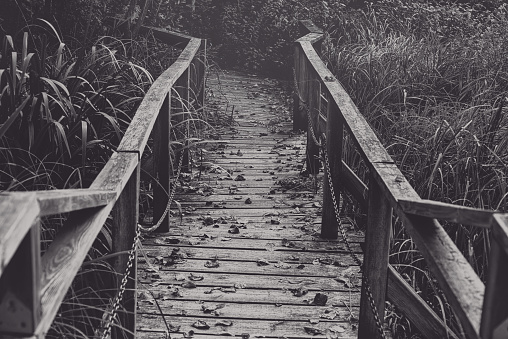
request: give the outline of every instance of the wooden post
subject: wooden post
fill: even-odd
[[[28,335],[33,334],[41,318],[40,295],[40,278],[41,274],[40,255],[40,220],[37,220],[26,235],[0,278],[0,337],[7,333],[21,335]]]
[[[308,84],[308,106],[310,117],[312,123],[314,134],[317,139],[319,135],[317,123],[318,123],[320,92],[320,83],[313,72],[309,77]],[[320,162],[319,157],[319,147],[314,140],[312,135],[311,126],[308,126],[307,136],[306,157],[306,169],[311,174],[318,174]],[[306,120],[310,118],[306,118]],[[308,121],[306,121],[307,125]]]
[[[153,219],[154,224],[159,221],[166,209],[170,192],[170,168],[171,164],[170,157],[170,119],[171,109],[170,105],[171,99],[171,93],[168,93],[161,108],[155,124],[156,128],[154,139],[155,140],[154,149],[154,173],[157,173],[158,183],[154,184],[153,192],[154,196]],[[169,215],[166,215],[159,228],[156,229],[156,232],[168,232],[170,224],[169,221]]]
[[[300,99],[300,96],[304,97],[303,85],[304,87],[304,79],[305,71],[302,62],[305,63],[306,59],[300,55],[301,51],[300,43],[295,41],[294,48],[294,71],[295,73],[291,75],[291,81],[296,83],[293,84],[294,88],[293,99],[293,131],[299,131],[297,130],[307,131],[307,124],[306,113],[304,109],[301,109],[303,104]]]
[[[185,71],[176,82],[175,87],[178,94],[176,105],[178,106],[175,112],[177,114],[176,121],[181,122],[190,119],[189,91],[190,75],[189,69],[186,69]],[[177,154],[175,162],[177,166],[182,156],[183,156],[182,165],[182,171],[186,171],[190,170],[189,153],[188,149],[185,149]],[[185,124],[180,126],[179,128],[182,132],[179,136],[182,140],[186,138],[189,134],[190,124],[188,120]]]
[[[136,238],[139,213],[139,194],[140,172],[140,164],[136,168],[119,197],[112,212],[113,221],[112,232],[112,253],[129,252]],[[135,331],[137,295],[136,291],[137,281],[137,253],[135,252],[126,287],[122,301],[122,306],[118,311],[117,315],[120,321],[121,328],[116,326],[112,328],[112,338],[136,338]],[[128,253],[123,253],[116,256],[113,263],[113,267],[117,275],[118,284],[114,287],[118,289],[121,283],[121,279],[125,273],[129,258]]]
[[[11,194],[0,198],[0,209],[2,216],[2,224],[0,228],[0,337],[11,337],[7,335],[28,336],[34,333],[41,320],[41,263],[40,240],[40,210],[34,193],[25,195],[21,194],[17,195]]]
[[[499,243],[495,236],[491,240],[491,248],[489,258],[488,276],[484,298],[480,331],[480,337],[483,339],[489,339],[506,338],[508,334],[508,307],[507,303],[508,297],[508,270],[505,269],[508,262],[508,256],[505,249]]]
[[[326,136],[327,142],[326,149],[329,161],[329,168],[337,204],[339,203],[340,196],[339,191],[340,180],[342,169],[343,130],[343,123],[340,111],[334,102],[328,103],[327,115]],[[323,203],[322,214],[321,237],[327,239],[336,239],[338,235],[338,227],[331,193],[329,185],[328,174],[325,165],[325,171],[323,187]]]
[[[370,303],[367,294],[367,286],[365,283],[365,278],[369,280],[369,285],[381,324],[384,324],[384,311],[387,287],[387,274],[388,266],[389,246],[391,230],[392,210],[388,201],[385,197],[380,186],[376,181],[372,174],[369,179],[369,194],[368,205],[367,226],[365,238],[365,250],[363,268],[363,280],[361,294],[359,328],[358,339],[365,339],[377,338],[379,335],[378,329]]]

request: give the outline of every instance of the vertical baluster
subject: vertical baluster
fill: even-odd
[[[312,134],[312,131],[317,139],[319,137],[318,128],[318,120],[321,85],[315,72],[309,72],[307,83],[308,87],[308,110],[307,114],[310,114],[310,119],[312,122],[312,126],[308,126],[307,136],[306,159],[306,165],[307,171],[311,174],[318,174],[320,162],[319,157],[319,147],[316,143]],[[310,129],[313,128],[313,131]]]
[[[155,183],[153,187],[154,200],[153,215],[153,222],[157,223],[166,209],[171,188],[170,181],[170,168],[171,164],[170,157],[170,119],[171,109],[170,105],[171,99],[171,91],[165,99],[158,116],[155,124],[154,147],[154,173],[157,173],[158,183]],[[159,232],[169,232],[169,215],[166,215],[160,226],[156,231]]]
[[[339,188],[342,165],[343,133],[343,123],[340,111],[333,100],[328,105],[326,132],[326,141],[327,139],[326,150],[328,155],[330,175],[332,179],[332,184],[334,188],[336,203],[339,204]],[[323,187],[323,201],[322,216],[321,237],[327,239],[335,239],[338,235],[338,226],[334,209],[332,197],[329,185],[328,173],[325,166],[325,171]]]
[[[306,58],[301,54],[303,53],[299,42],[294,43],[294,74],[291,75],[291,81],[296,83],[292,85],[296,87],[292,90],[294,90],[293,99],[293,130],[296,131],[300,130],[305,131],[307,130],[307,123],[306,114],[305,110],[301,109],[303,103],[301,103],[300,96],[304,97],[304,82],[305,66]]]
[[[491,246],[489,258],[488,276],[484,298],[480,331],[481,338],[486,339],[491,339],[506,338],[508,335],[508,308],[507,304],[508,296],[508,270],[506,270],[506,265],[508,261],[507,249],[502,247],[507,245],[502,243],[502,239],[507,237],[502,235],[508,223],[508,217],[496,216],[492,228],[492,233]]]
[[[369,179],[369,189],[367,227],[365,237],[365,250],[363,268],[364,281],[363,279],[360,308],[359,333],[358,338],[363,339],[378,338],[378,328],[373,313],[367,293],[367,286],[364,278],[368,279],[373,298],[381,324],[384,324],[384,310],[387,286],[387,273],[391,228],[392,214],[392,210],[388,201],[384,196],[380,186],[376,181],[372,174]]]
[[[121,280],[125,273],[129,258],[128,251],[131,250],[136,235],[139,215],[139,196],[140,168],[139,163],[119,197],[112,212],[112,253],[123,253],[114,258],[113,267],[117,274],[118,282],[116,288],[120,288]],[[134,253],[134,257],[132,261],[132,265],[123,297],[121,307],[117,313],[121,326],[125,331],[117,327],[112,327],[112,338],[135,338],[136,302],[137,297],[136,293],[137,279],[137,253]]]
[[[188,120],[190,118],[189,95],[189,91],[190,73],[188,68],[180,77],[176,82],[175,87],[178,94],[176,103],[177,107],[175,111],[177,115],[175,119],[178,123],[184,121],[185,123],[178,128],[183,132],[179,134],[178,133],[178,137],[184,139],[189,135],[190,124]],[[181,156],[183,156],[182,165],[182,170],[187,171],[189,170],[189,155],[188,148],[186,148],[181,152],[179,152],[176,158],[176,164],[178,164]],[[186,141],[184,146],[189,146]]]

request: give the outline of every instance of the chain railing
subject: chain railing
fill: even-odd
[[[505,265],[508,259],[508,214],[422,199],[403,175],[347,93],[321,59],[314,47],[323,39],[323,33],[309,21],[301,21],[302,37],[295,42],[293,79],[295,84],[293,130],[307,130],[307,149],[311,156],[315,156],[317,146],[321,151],[321,158],[328,183],[324,187],[323,220],[321,233],[322,237],[335,238],[340,233],[350,253],[352,252],[339,217],[339,206],[337,186],[353,195],[367,213],[363,265],[356,255],[355,263],[361,264],[363,277],[358,334],[360,339],[384,337],[383,324],[385,300],[389,300],[398,309],[428,338],[459,338],[389,263],[390,240],[393,215],[398,218],[425,260],[431,275],[437,282],[460,325],[464,338],[479,339],[508,338],[508,304],[505,297],[508,278]],[[439,220],[491,229],[494,235],[489,261],[489,275],[485,286],[441,224]],[[348,147],[354,147],[368,169],[368,186],[359,178],[343,159],[344,131],[348,132]],[[323,134],[327,135],[324,141],[319,136]]]
[[[331,174],[329,159],[326,147],[326,137],[319,141],[315,133],[315,129],[312,120],[311,113],[306,101],[302,97],[300,93],[296,76],[296,71],[293,67],[293,90],[295,95],[299,98],[300,102],[299,109],[304,111],[304,113],[307,117],[307,131],[311,136],[312,140],[316,146],[318,146],[321,153],[321,160],[327,180],[330,191],[335,218],[343,241],[349,253],[355,264],[362,268],[363,263],[358,256],[353,250],[346,233],[344,226],[341,221],[339,207]],[[370,283],[366,275],[362,275],[362,282],[365,286],[369,303],[377,328],[379,338],[385,339],[386,337],[384,331],[383,323],[380,319],[378,309],[376,306],[370,285]]]

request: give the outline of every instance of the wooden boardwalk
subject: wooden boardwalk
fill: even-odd
[[[209,82],[213,94],[209,106],[234,114],[234,123],[217,131],[218,143],[210,144],[200,171],[195,167],[189,180],[175,199],[181,203],[185,215],[172,217],[172,227],[169,233],[145,237],[143,251],[139,256],[138,275],[139,280],[137,332],[139,338],[163,338],[168,330],[173,338],[193,338],[237,336],[243,337],[314,338],[356,338],[359,306],[361,274],[341,241],[326,241],[319,238],[321,195],[315,192],[314,179],[299,176],[305,158],[305,136],[292,134],[289,110],[280,96],[281,90],[273,80],[231,72]],[[355,251],[359,253],[362,236],[349,227],[348,235]]]

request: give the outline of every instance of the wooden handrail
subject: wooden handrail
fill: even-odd
[[[156,133],[155,142],[157,151],[155,155],[159,180],[169,190],[169,139],[172,116],[171,98],[173,92],[179,91],[178,95],[186,101],[204,105],[206,41],[181,34],[150,27],[142,27],[141,31],[151,31],[155,37],[165,43],[180,44],[183,50],[177,60],[157,78],[145,95],[117,149],[88,189],[75,189],[31,192],[0,192],[0,214],[2,218],[0,229],[0,300],[0,337],[5,333],[36,337],[43,337],[50,327],[66,293],[88,252],[111,212],[113,212],[112,241],[112,252],[125,253],[131,248],[136,232],[139,214],[138,207],[140,176],[140,160],[152,132]],[[41,216],[70,212],[65,223],[41,258],[39,246],[39,228],[38,221]],[[119,315],[123,326],[135,337],[135,279],[131,279],[124,295],[124,308],[128,310]],[[127,257],[121,256],[112,264],[118,274],[123,274],[127,263]],[[5,307],[6,303],[15,304],[22,313],[14,314]],[[155,202],[159,205],[166,205],[167,197],[159,192]],[[134,258],[130,276],[135,276],[136,262]],[[20,273],[25,281],[17,286],[15,281],[20,281]],[[23,271],[12,267],[23,264]],[[155,129],[156,121],[160,122]]]
[[[450,303],[468,338],[479,338],[481,322],[483,339],[492,338],[493,332],[501,330],[503,322],[508,316],[507,298],[508,292],[502,291],[508,282],[508,273],[498,265],[508,258],[508,215],[500,213],[421,199],[400,171],[352,100],[321,59],[316,49],[323,35],[307,22],[301,25],[304,36],[295,41],[294,69],[297,92],[294,96],[294,130],[314,128],[314,135],[326,135],[326,146],[330,163],[330,176],[338,198],[338,189],[348,190],[358,201],[367,212],[366,245],[364,267],[364,278],[377,283],[372,292],[382,320],[386,288],[388,287],[388,298],[402,309],[421,331],[432,339],[436,333],[448,333],[450,329],[437,329],[440,325],[435,314],[426,322],[424,317],[429,317],[430,308],[420,309],[421,301],[405,292],[406,297],[398,296],[393,288],[400,288],[404,284],[387,265],[388,255],[387,240],[391,232],[391,212],[387,209],[389,205],[402,222],[407,232],[413,239]],[[496,267],[490,269],[486,294],[484,285],[437,219],[492,229],[495,238],[491,260]],[[348,167],[342,158],[343,130],[347,131],[350,139],[369,170],[369,187]],[[322,236],[332,238],[337,237],[338,226],[333,216],[328,177],[325,173]],[[377,336],[376,324],[362,286],[362,296],[359,331],[359,338],[373,338]],[[308,137],[307,151],[311,155],[317,153],[312,138]],[[401,303],[414,301],[416,310],[407,311],[407,306]],[[507,296],[501,301],[495,297],[499,295]]]

